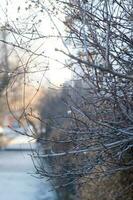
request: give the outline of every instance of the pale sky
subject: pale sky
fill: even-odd
[[[23,21],[24,17],[26,19],[30,15],[32,19],[32,15],[37,16],[38,19],[41,18],[41,22],[38,31],[45,35],[50,35],[54,34],[57,35],[57,30],[56,30],[50,27],[53,26],[47,14],[46,13],[45,17],[40,14],[37,10],[35,14],[31,8],[28,12],[24,9],[28,6],[24,3],[26,1],[22,0],[0,0],[0,26],[4,25],[4,22],[7,21],[13,26],[17,24],[17,20],[15,19],[19,18],[19,20]],[[50,57],[61,62],[64,62],[65,58],[63,55],[55,51],[55,48],[61,49],[65,48],[61,40],[51,38],[53,39],[42,40],[35,42],[34,45],[36,45],[36,50],[42,43],[42,45],[39,50],[41,50],[45,51],[45,54]],[[54,60],[49,60],[49,65],[51,66],[50,70],[46,74],[49,79],[55,84],[61,84],[71,78],[71,73],[68,69],[64,69],[63,65],[59,64],[59,62],[55,62]],[[57,20],[56,22],[61,32],[64,32],[64,28]],[[36,73],[38,74],[34,74],[34,79],[38,79],[39,80],[42,74],[43,73]],[[32,23],[34,23],[29,20],[27,21],[32,24]],[[38,9],[34,9],[34,11],[36,10]]]

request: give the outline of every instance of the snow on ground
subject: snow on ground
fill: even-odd
[[[18,136],[10,143],[6,150],[1,150],[0,153],[0,200],[54,200],[56,199],[56,195],[54,191],[52,189],[52,185],[51,187],[50,182],[45,179],[39,179],[34,177],[35,170],[30,156],[31,151],[23,151],[24,148],[31,148],[31,144],[30,144],[29,143],[29,139],[21,136]],[[32,144],[33,145],[35,149],[35,143]],[[18,151],[17,148],[21,150],[22,151]]]

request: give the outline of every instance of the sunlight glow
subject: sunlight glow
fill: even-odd
[[[58,31],[57,31],[47,13],[43,14],[37,11],[38,12],[34,14],[32,9],[27,10],[26,7],[25,1],[19,0],[8,0],[6,1],[2,0],[0,3],[0,11],[1,15],[0,20],[1,27],[5,23],[9,22],[13,27],[18,24],[18,19],[23,20],[23,22],[27,23],[27,22],[32,24],[34,22],[29,20],[28,21],[28,17],[34,15],[39,19],[39,17],[41,18],[40,23],[38,27],[38,32],[45,36],[53,35],[54,36],[58,35]],[[64,55],[60,53],[55,51],[55,48],[62,49],[64,49],[64,45],[61,39],[54,37],[50,37],[52,38],[43,38],[38,40],[33,43],[31,49],[32,47],[33,51],[38,48],[37,52],[41,52],[41,51],[45,52],[46,56],[51,58],[53,58],[48,60],[49,69],[46,73],[46,78],[50,80],[53,83],[59,85],[68,80],[71,78],[71,74],[70,70],[64,68],[63,64],[60,63],[65,63],[65,57]],[[64,34],[64,28],[63,24],[56,19],[53,19],[57,25],[62,34]],[[42,74],[43,73],[38,73],[34,76],[34,80],[37,81],[41,78]],[[35,59],[34,63],[39,62],[38,58],[37,61]],[[17,37],[18,42],[20,39],[20,37]],[[45,63],[45,60],[41,60],[41,61]],[[39,65],[36,63],[36,67],[37,66]]]

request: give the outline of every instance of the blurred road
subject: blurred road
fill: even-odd
[[[1,150],[0,153],[0,200],[54,200],[56,199],[56,195],[54,191],[51,191],[52,187],[49,182],[45,179],[41,180],[34,177],[33,178],[34,173],[34,169],[32,161],[30,155],[30,151],[22,151],[24,150],[18,151],[17,149],[20,144],[22,148],[22,146],[20,138],[16,138],[16,141],[14,140],[14,143],[13,140],[11,145],[10,143],[10,148],[7,150]],[[19,141],[20,143],[19,144],[15,143],[17,141]],[[14,146],[17,145],[16,147]]]

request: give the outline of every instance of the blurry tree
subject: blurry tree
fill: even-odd
[[[10,76],[10,70],[8,62],[8,54],[7,47],[5,43],[1,43],[1,49],[0,64],[0,96],[2,92],[8,84]],[[4,29],[0,31],[0,36],[1,40],[6,41],[6,32]]]
[[[2,124],[3,118],[3,112],[4,112],[6,108],[5,99],[3,95],[3,93],[8,86],[10,79],[10,65],[8,61],[8,53],[7,46],[6,44],[1,42],[0,45],[1,49],[0,47],[0,119]],[[5,30],[2,28],[1,27],[0,34],[0,39],[4,41],[6,41],[7,34]]]

